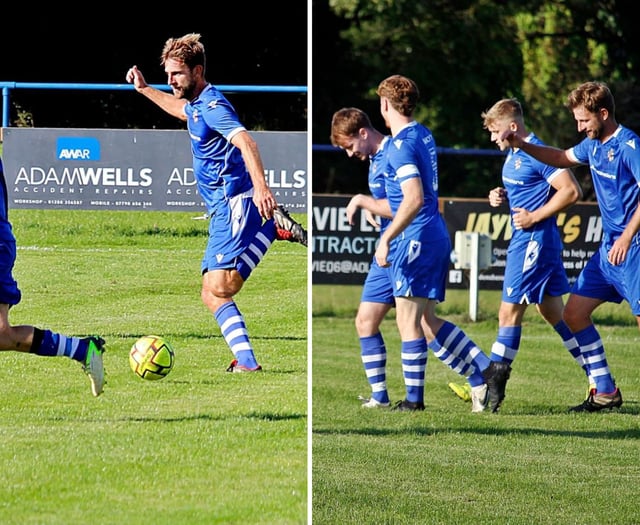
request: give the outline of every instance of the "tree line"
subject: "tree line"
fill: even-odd
[[[313,0],[313,26],[324,30],[313,32],[312,47],[313,93],[312,144],[328,144],[331,114],[342,106],[357,106],[367,111],[378,129],[385,130],[380,117],[375,89],[380,80],[391,74],[400,73],[413,78],[420,88],[421,100],[416,117],[433,131],[437,144],[445,148],[492,149],[488,132],[482,128],[481,113],[502,97],[516,97],[522,102],[528,128],[550,145],[565,148],[580,141],[573,115],[563,105],[570,90],[586,80],[599,80],[608,83],[616,99],[618,121],[636,131],[640,131],[640,94],[637,84],[640,47],[640,33],[634,25],[633,3],[625,0],[566,1],[526,0],[511,2],[500,0]],[[442,155],[440,159],[440,196],[483,197],[500,181],[501,157],[480,155],[463,156]],[[313,154],[313,192],[318,193],[351,193],[366,191],[366,170],[355,161],[350,162],[341,155],[318,151]],[[585,200],[593,200],[589,172],[581,168],[575,170],[585,192]]]

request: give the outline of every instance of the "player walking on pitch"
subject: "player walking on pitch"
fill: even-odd
[[[187,122],[192,148],[194,173],[199,191],[205,203],[210,218],[208,243],[201,267],[203,277],[201,295],[203,302],[213,314],[234,357],[227,370],[231,372],[254,372],[263,369],[257,362],[243,317],[233,299],[276,239],[298,242],[307,247],[307,233],[277,202],[265,180],[263,163],[256,143],[240,121],[233,107],[220,91],[205,79],[205,50],[199,34],[191,33],[178,38],[171,38],[166,41],[160,58],[173,94],[163,92],[147,84],[141,71],[134,65],[126,74],[126,80],[134,85],[135,89],[172,116]]]
[[[430,130],[417,122],[413,116],[419,95],[417,85],[410,79],[400,75],[392,75],[378,84],[377,93],[380,98],[380,112],[391,132],[391,138],[387,151],[388,168],[385,172],[385,188],[393,219],[381,235],[375,254],[376,263],[383,268],[390,267],[396,308],[396,321],[400,335],[403,374],[407,396],[395,405],[393,410],[406,411],[424,410],[424,387],[428,347],[437,355],[443,347],[473,363],[473,371],[468,380],[476,380],[483,393],[478,412],[484,408],[488,383],[495,369],[489,359],[458,326],[437,316],[436,305],[444,300],[451,247],[451,240],[438,206],[438,170],[435,140]]]
[[[616,122],[614,98],[607,85],[601,82],[590,81],[582,84],[569,93],[566,105],[572,112],[579,131],[587,136],[578,144],[566,150],[529,143],[515,130],[506,130],[500,139],[508,141],[513,148],[519,148],[544,163],[561,168],[567,168],[582,164],[589,166],[602,221],[603,236],[599,248],[586,263],[573,286],[563,313],[564,320],[574,334],[590,376],[596,382],[584,402],[569,409],[576,412],[592,412],[620,407],[623,401],[621,393],[611,374],[606,357],[603,342],[592,320],[592,311],[605,302],[621,303],[623,299],[628,302],[640,328],[640,159],[640,136]]]
[[[348,107],[336,111],[332,117],[331,132],[331,143],[345,151],[349,157],[355,157],[362,161],[369,161],[368,180],[370,195],[357,194],[350,199],[346,210],[348,222],[353,225],[356,212],[362,208],[369,223],[380,228],[380,236],[384,233],[392,218],[392,212],[386,195],[387,153],[391,138],[373,127],[367,114],[358,108]],[[384,317],[395,305],[394,290],[391,267],[380,267],[374,257],[364,283],[355,323],[360,342],[361,358],[367,379],[371,388],[371,395],[368,399],[360,396],[363,408],[385,408],[391,405],[387,388],[386,377],[387,349],[380,327]],[[486,406],[487,388],[480,370],[482,365],[473,353],[485,355],[460,331],[458,340],[453,339],[442,344],[428,340],[434,353],[442,362],[461,375],[469,376],[474,385],[469,387],[469,398],[472,402],[472,412],[482,412]],[[431,334],[427,321],[424,317],[422,321],[425,333]],[[379,216],[380,224],[375,223]],[[483,362],[487,366],[486,357]]]
[[[490,358],[496,362],[496,372],[489,386],[491,410],[497,413],[505,396],[506,384],[519,348],[522,334],[522,321],[528,305],[535,304],[538,311],[560,336],[564,345],[578,364],[587,370],[577,343],[562,317],[563,311],[563,295],[569,293],[570,287],[562,261],[562,242],[557,224],[557,213],[574,204],[582,195],[582,191],[571,171],[546,165],[519,149],[511,149],[508,142],[500,138],[507,129],[515,131],[528,142],[541,145],[540,139],[526,128],[521,104],[516,98],[500,99],[489,109],[482,113],[483,127],[489,131],[491,140],[503,151],[509,149],[502,168],[502,181],[505,187],[496,187],[489,192],[489,203],[493,208],[509,203],[513,233],[508,247],[501,303],[498,314],[499,324],[497,337],[492,346]],[[460,396],[461,386],[450,383],[451,388]]]
[[[0,351],[16,351],[46,357],[67,357],[81,363],[90,380],[92,395],[97,396],[103,393],[104,381],[103,355],[105,342],[102,338],[95,336],[81,338],[64,335],[29,325],[12,326],[9,321],[9,309],[20,303],[22,295],[12,273],[16,258],[16,241],[8,215],[8,198],[2,163],[0,159]]]

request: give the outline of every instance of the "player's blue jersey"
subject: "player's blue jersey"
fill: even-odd
[[[620,124],[614,134],[604,144],[596,139],[587,138],[569,150],[569,156],[578,162],[589,165],[593,183],[602,219],[602,225],[605,236],[612,240],[618,237],[627,225],[638,206],[638,201],[640,197],[640,138],[633,132]]]
[[[11,225],[8,219],[8,196],[5,177],[4,175],[2,162],[0,158],[0,240],[13,240],[14,238]]]
[[[554,178],[560,174],[563,170],[542,163],[520,149],[509,151],[502,168],[502,179],[513,215],[513,208],[523,208],[530,212],[540,208],[546,204],[555,193],[555,189],[551,185]],[[537,241],[542,250],[560,250],[562,246],[555,216],[552,216],[526,229],[515,229],[513,222],[513,217],[511,223],[513,232],[510,244],[527,244],[533,240]],[[532,132],[525,141],[535,144],[544,144]]]
[[[4,176],[2,163],[0,159],[0,303],[12,305],[17,305],[21,300],[21,292],[18,287],[17,283],[13,276],[12,272],[17,255],[16,242],[11,225],[8,219],[8,197],[6,183]]]
[[[387,166],[387,149],[390,141],[388,137],[384,137],[378,149],[370,158],[368,177],[368,182],[369,190],[373,198],[379,200],[387,198],[385,183],[385,174]],[[382,234],[390,222],[390,218],[380,217],[380,233]]]
[[[370,302],[394,305],[393,287],[391,279],[391,272],[389,267],[380,267],[374,257],[372,261],[364,283],[361,298],[361,302]],[[370,156],[368,179],[369,190],[373,198],[378,199],[386,199],[385,178],[385,174],[387,170],[387,149],[389,142],[389,136],[383,138],[378,150],[374,154]],[[380,225],[380,235],[387,228],[391,220],[385,217],[379,217]]]
[[[193,157],[193,167],[198,189],[209,213],[213,214],[218,203],[252,189],[252,183],[239,149],[232,145],[230,141],[238,132],[245,130],[234,108],[219,90],[209,83],[198,97],[185,105],[185,110]]]
[[[400,130],[395,136],[390,139],[387,157],[389,169],[385,179],[387,197],[394,217],[403,199],[402,188],[402,183],[411,178],[420,178],[422,183],[424,198],[423,205],[416,216],[403,232],[399,238],[421,241],[435,241],[449,236],[444,220],[439,211],[438,196],[438,178],[437,155],[435,140],[429,129],[415,121],[413,121]]]

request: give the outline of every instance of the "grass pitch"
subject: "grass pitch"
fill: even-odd
[[[429,353],[424,412],[406,413],[361,408],[357,396],[371,393],[361,364],[359,345],[353,322],[362,288],[317,286],[313,286],[312,358],[312,505],[313,525],[408,524],[453,524],[574,525],[637,524],[640,520],[636,497],[640,480],[640,380],[637,369],[640,333],[627,304],[602,306],[594,316],[608,353],[608,362],[622,392],[625,404],[617,411],[588,414],[567,413],[567,408],[580,403],[586,395],[587,383],[583,373],[560,343],[560,339],[531,306],[525,316],[521,348],[514,364],[500,413],[471,414],[470,403],[461,402],[448,388],[448,382],[463,380]],[[438,312],[458,325],[488,354],[497,332],[498,292],[481,291],[478,322],[469,321],[467,291],[450,291]],[[382,326],[388,353],[388,385],[393,402],[404,397],[397,330],[392,315]]]
[[[276,242],[237,297],[264,374],[231,374],[224,372],[232,358],[215,321],[200,300],[200,262],[205,248],[207,223],[182,212],[133,212],[10,210],[19,248],[15,271],[24,299],[10,313],[12,324],[31,324],[70,335],[100,334],[108,341],[104,360],[108,378],[103,395],[95,399],[79,364],[65,358],[46,358],[9,352],[0,353],[0,471],[0,523],[5,524],[189,525],[206,524],[301,524],[307,521],[307,249],[294,243]],[[138,337],[156,333],[169,339],[176,351],[176,366],[165,379],[147,382],[133,375],[128,362],[129,349]]]

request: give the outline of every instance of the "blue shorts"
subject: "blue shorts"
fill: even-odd
[[[369,271],[365,280],[361,296],[361,302],[368,302],[388,304],[394,305],[393,286],[391,279],[391,267],[382,268],[378,265],[375,259],[372,260]]]
[[[607,254],[611,245],[603,242],[596,253],[590,258],[585,267],[581,272],[573,286],[571,293],[577,295],[594,298],[618,304],[625,300],[629,303],[632,313],[636,316],[640,316],[640,234],[636,234],[623,263],[617,266],[610,264],[607,260]]]
[[[229,269],[235,269],[238,258],[247,248],[255,237],[262,224],[262,219],[257,208],[252,199],[253,190],[231,198],[218,206],[210,218],[209,229],[209,237],[201,268],[203,274],[210,270]]]
[[[554,297],[563,295],[569,292],[570,287],[563,264],[561,251],[540,251],[537,241],[532,241],[526,245],[519,245],[513,248],[510,246],[507,252],[502,295],[502,302],[517,304],[540,304],[546,295]]]
[[[11,238],[0,240],[0,303],[12,305],[17,305],[21,299],[21,293],[12,274],[13,267],[16,259],[16,241],[12,236]]]
[[[394,288],[394,297],[420,297],[444,302],[447,278],[450,263],[451,243],[449,236],[438,240],[425,243],[413,240],[400,239],[394,244],[391,265],[392,281]]]

